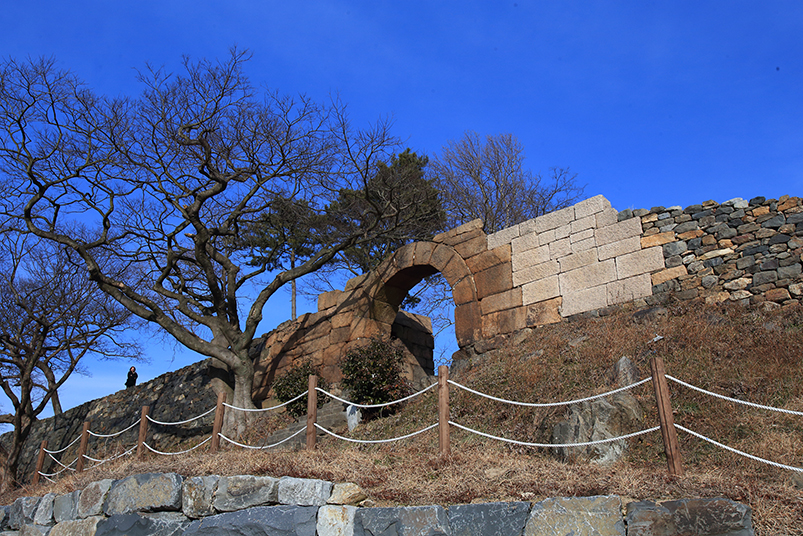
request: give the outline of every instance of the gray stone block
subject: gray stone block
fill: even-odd
[[[687,244],[683,241],[678,241],[672,242],[663,245],[663,253],[664,257],[670,257],[683,254],[688,248]]]
[[[104,519],[97,524],[95,536],[170,536],[183,534],[185,529],[189,523],[185,521],[174,521],[144,516],[134,513],[117,514]]]
[[[78,501],[76,512],[77,518],[82,519],[92,516],[103,515],[103,507],[105,500],[113,482],[110,478],[88,484],[81,492]]]
[[[658,505],[649,501],[628,503],[626,521],[628,529],[628,536],[666,536],[678,534],[693,534],[697,536],[753,536],[751,512],[748,506],[725,499],[691,499],[665,502]]]
[[[753,285],[754,287],[768,283],[772,282],[777,281],[778,275],[776,271],[761,271],[754,274],[753,279]]]
[[[44,495],[41,500],[34,515],[33,521],[35,525],[49,526],[54,524],[54,500],[56,496],[54,493],[49,493]]]
[[[220,512],[229,512],[246,508],[278,502],[278,479],[266,476],[260,477],[247,475],[220,477],[213,507]]]
[[[225,536],[232,535],[255,536],[315,536],[317,508],[284,505],[256,507],[234,512],[229,512],[208,517],[192,522],[184,531],[184,535]]]
[[[332,482],[314,479],[304,479],[288,477],[282,477],[278,483],[278,502],[282,504],[304,506],[321,506],[326,504],[331,494],[333,486]]]
[[[621,502],[618,496],[596,496],[594,497],[554,498],[545,500],[534,504],[524,532],[525,536],[539,536],[549,534],[554,534],[578,536],[625,536],[625,529],[621,512]]]
[[[182,477],[174,473],[147,473],[131,476],[115,482],[110,491],[104,506],[104,513],[109,516],[134,512],[148,512],[162,510],[180,510],[182,505]]]
[[[17,536],[45,536],[51,531],[51,527],[47,526],[32,524],[33,525],[25,524],[20,527],[20,529]]]
[[[354,532],[354,520],[358,509],[354,506],[329,505],[325,505],[318,510],[317,519],[317,536],[353,536]]]
[[[452,536],[518,536],[522,535],[527,521],[530,509],[530,503],[524,502],[511,502],[507,503],[499,503],[456,505],[449,507],[448,515]]]
[[[33,524],[33,518],[40,501],[40,497],[21,497],[14,501],[9,510],[9,521],[8,525],[11,530],[19,530],[23,524]]]
[[[448,516],[445,509],[440,506],[421,506],[419,507],[378,508],[363,508],[358,511],[355,520],[355,536],[427,536],[450,535]]]
[[[77,508],[81,492],[80,490],[76,490],[76,491],[62,495],[57,496],[54,500],[53,513],[55,522],[58,523],[65,521],[69,521],[77,519]]]
[[[195,519],[206,516],[212,515],[216,513],[213,507],[213,502],[219,479],[219,476],[206,476],[202,477],[194,477],[184,480],[182,492],[182,510],[185,516]]]
[[[801,263],[796,263],[778,268],[777,273],[779,279],[795,279],[801,275]]]

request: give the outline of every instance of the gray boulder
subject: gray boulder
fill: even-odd
[[[449,521],[446,510],[440,506],[421,506],[419,507],[380,508],[363,508],[359,509],[355,518],[354,536],[427,536],[450,535]]]
[[[751,517],[751,510],[749,506],[722,498],[712,499],[689,499],[674,501],[668,501],[658,504],[648,501],[628,503],[626,521],[628,528],[628,536],[672,536],[678,534],[693,534],[697,536],[754,536]]]
[[[9,510],[9,521],[8,525],[11,530],[19,530],[23,524],[33,524],[33,519],[40,501],[40,497],[21,497],[14,501]]]
[[[322,506],[326,504],[332,493],[333,483],[315,479],[304,479],[288,477],[282,477],[278,483],[278,502],[281,504],[304,506]]]
[[[202,477],[194,477],[184,480],[182,494],[182,510],[185,516],[189,518],[195,519],[215,514],[213,503],[219,480],[219,476],[206,476]]]
[[[234,512],[229,512],[207,517],[192,522],[184,531],[184,535],[225,536],[233,535],[250,536],[315,536],[316,526],[316,515],[318,508],[282,505],[257,507]]]
[[[80,490],[76,490],[76,491],[62,495],[56,496],[54,500],[53,511],[54,519],[56,523],[60,523],[64,521],[69,521],[77,519],[77,508],[81,492]]]
[[[218,482],[217,490],[213,506],[218,512],[229,512],[278,502],[278,482],[276,478],[264,476],[262,477],[246,475],[221,477]]]
[[[54,524],[54,500],[56,496],[54,493],[49,493],[43,496],[38,506],[33,519],[34,524],[44,526],[49,526]]]
[[[103,513],[103,505],[113,482],[111,479],[105,479],[90,484],[83,489],[80,494],[77,505],[76,514],[79,519],[83,519],[88,517],[102,515]]]
[[[524,502],[511,502],[509,503],[496,503],[457,505],[449,507],[448,513],[452,536],[518,536],[522,535],[529,516],[530,503]]]
[[[49,536],[94,536],[96,528],[99,522],[105,518],[98,516],[94,516],[83,519],[75,520],[69,520],[57,523],[50,531]]]
[[[180,510],[182,505],[182,477],[174,473],[145,473],[131,476],[115,482],[110,491],[104,505],[104,513],[108,516],[136,512],[169,511]]]
[[[184,517],[185,521],[174,522],[170,520],[155,518],[134,513],[127,514],[119,514],[106,518],[99,522],[96,529],[95,536],[170,536],[182,534],[188,523]]]
[[[596,496],[591,497],[551,498],[534,504],[524,531],[524,536],[538,536],[552,534],[579,536],[625,536],[625,529],[621,512],[621,502],[618,496]]]

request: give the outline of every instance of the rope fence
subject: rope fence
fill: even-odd
[[[184,455],[209,443],[209,453],[217,453],[221,440],[241,448],[259,450],[275,448],[306,432],[306,449],[316,448],[318,432],[342,441],[359,444],[385,444],[408,439],[438,428],[439,455],[447,457],[450,453],[450,432],[452,428],[493,440],[531,448],[565,448],[584,447],[622,441],[661,430],[669,475],[682,475],[683,471],[677,437],[678,430],[730,452],[777,468],[799,472],[803,469],[765,459],[728,446],[674,423],[667,380],[715,398],[756,408],[802,417],[803,412],[763,405],[728,397],[694,386],[665,373],[663,361],[659,356],[650,359],[651,376],[629,385],[583,398],[554,402],[523,402],[496,397],[470,388],[449,379],[449,369],[445,366],[439,366],[437,382],[417,392],[394,401],[377,404],[360,404],[339,397],[317,386],[317,376],[309,376],[308,390],[283,403],[269,408],[241,408],[225,403],[225,393],[219,393],[216,406],[192,418],[175,422],[161,422],[149,416],[149,406],[143,406],[140,419],[121,431],[109,434],[99,434],[89,430],[89,422],[84,422],[83,433],[60,450],[47,450],[47,439],[42,442],[32,482],[36,484],[40,476],[49,480],[66,471],[83,472],[85,459],[94,463],[93,468],[136,451],[138,459],[148,452],[164,456]],[[658,425],[616,437],[573,443],[535,443],[513,439],[476,430],[450,419],[449,391],[451,386],[477,396],[497,402],[524,407],[555,407],[581,403],[609,396],[641,386],[649,382],[653,383],[659,420]],[[409,401],[437,387],[438,394],[438,421],[421,429],[398,437],[379,439],[359,439],[346,437],[324,427],[317,423],[317,399],[318,393],[349,406],[367,409],[380,408]],[[287,437],[273,444],[260,446],[247,445],[222,434],[225,411],[262,412],[278,410],[307,396],[307,415],[306,424]],[[147,443],[148,423],[164,426],[177,426],[187,424],[214,413],[213,433],[195,446],[179,452],[165,452],[158,450]],[[121,453],[105,459],[96,459],[87,455],[88,437],[114,438],[138,426],[140,431],[137,444]],[[54,455],[66,452],[80,441],[78,455],[69,465],[59,461]],[[48,473],[42,471],[46,454],[62,468],[58,472]]]

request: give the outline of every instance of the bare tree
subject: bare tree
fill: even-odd
[[[88,279],[85,269],[71,260],[66,251],[51,244],[5,236],[0,250],[3,258],[0,274],[0,386],[12,405],[13,412],[0,415],[0,422],[12,425],[11,442],[3,468],[1,489],[5,491],[15,483],[20,453],[38,415],[52,402],[55,415],[62,412],[57,391],[79,367],[81,360],[88,355],[104,358],[137,358],[140,352],[135,344],[124,342],[122,331],[129,323],[130,313],[102,292]]]
[[[448,216],[450,228],[478,218],[483,220],[485,232],[489,234],[552,211],[571,205],[581,198],[584,188],[576,184],[576,175],[571,174],[567,168],[552,168],[550,178],[545,178],[523,168],[524,150],[517,138],[511,134],[488,135],[484,139],[477,132],[469,131],[458,141],[449,141],[431,163],[431,167]]]
[[[24,64],[8,61],[0,67],[0,168],[8,183],[5,216],[22,231],[69,248],[81,258],[92,281],[132,313],[160,327],[187,348],[225,363],[234,376],[233,405],[253,409],[251,394],[254,370],[249,354],[268,299],[284,285],[327,264],[339,252],[377,238],[422,217],[429,204],[420,198],[395,195],[373,196],[367,191],[370,180],[398,147],[386,121],[357,132],[350,125],[343,105],[337,100],[322,106],[303,96],[291,99],[274,92],[256,92],[242,70],[247,57],[236,50],[223,62],[185,60],[180,75],[151,68],[139,76],[145,90],[138,99],[114,99],[95,95],[68,72],[58,71],[51,60]],[[240,248],[239,233],[270,212],[275,200],[304,200],[312,210],[327,216],[328,224],[319,230],[317,251],[291,267],[269,272],[266,264],[250,265],[248,252]],[[241,434],[247,422],[242,412],[227,412],[226,431]],[[80,237],[65,230],[74,219],[81,219],[86,230]],[[341,189],[353,190],[352,204],[334,204]],[[116,272],[107,271],[100,258],[112,258]]]

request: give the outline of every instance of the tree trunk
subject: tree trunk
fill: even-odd
[[[234,390],[229,404],[237,408],[256,409],[251,396],[254,377],[254,369],[253,364],[246,353],[245,358],[240,358],[240,365],[232,368],[234,379]],[[248,423],[253,421],[256,415],[254,412],[240,411],[231,408],[227,408],[224,419],[223,434],[232,439],[239,440],[247,429]]]
[[[291,280],[291,319],[295,321],[297,316],[296,311],[296,279]],[[290,255],[291,269],[295,269],[295,252],[291,249]]]

